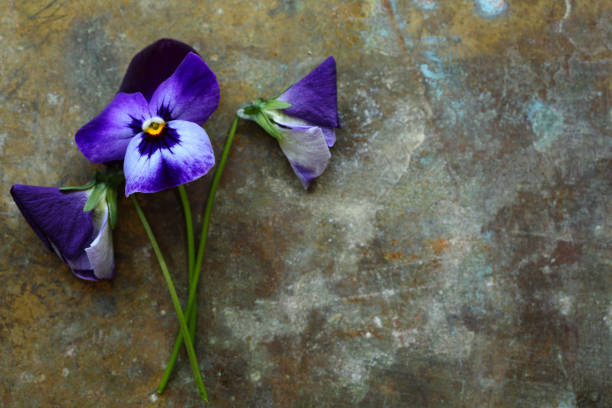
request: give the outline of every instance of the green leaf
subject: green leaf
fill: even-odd
[[[117,190],[113,187],[109,187],[106,191],[106,201],[108,206],[109,212],[109,216],[112,230],[116,227],[117,218]]]
[[[88,212],[94,209],[98,205],[100,201],[103,197],[108,186],[104,183],[100,183],[96,184],[87,201],[83,209],[84,212]]]
[[[84,185],[78,186],[67,186],[59,187],[60,191],[79,191],[86,190],[91,188],[95,185],[95,181],[93,180],[88,183]]]
[[[291,105],[291,104],[287,102],[275,99],[271,99],[273,100],[266,101],[264,108],[265,109],[271,110],[278,109],[286,109],[292,106]]]

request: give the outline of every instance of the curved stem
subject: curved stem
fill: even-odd
[[[205,401],[208,401],[205,388],[189,332],[180,304],[174,285],[165,261],[153,232],[139,203],[135,196],[131,196],[135,208],[152,246],[168,288],[180,325],[182,335],[193,372],[200,394]]]
[[[202,268],[204,251],[209,227],[213,201],[217,189],[232,145],[238,122],[238,116],[235,116],[223,150],[221,158],[216,170],[210,190],[205,209],[201,234],[194,270],[193,278],[190,284],[189,296],[185,313],[189,316],[195,308],[195,303],[197,286],[200,274]],[[161,394],[164,390],[166,386],[175,363],[176,359],[173,349],[173,354],[158,388],[157,392]],[[179,349],[182,342],[182,330],[178,336],[175,345],[175,350]]]
[[[192,215],[188,197],[184,185],[181,185],[177,187],[183,208],[186,226],[188,255],[189,283],[191,285],[193,280],[195,261],[195,248],[193,226]],[[194,308],[191,312],[191,314],[187,314],[188,325],[192,342],[196,341],[195,340],[196,320],[197,308]],[[180,348],[180,342],[177,347],[175,346],[177,356]],[[175,352],[174,349],[172,355],[174,356]]]

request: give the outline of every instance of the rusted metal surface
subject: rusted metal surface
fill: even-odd
[[[164,396],[151,397],[169,356],[178,326],[167,291],[142,228],[127,200],[122,200],[115,238],[118,277],[110,283],[81,282],[38,241],[7,194],[11,184],[64,185],[84,182],[94,170],[74,145],[73,133],[110,101],[134,52],[162,36],[180,39],[195,47],[219,77],[222,93],[220,108],[204,126],[219,153],[234,111],[253,98],[274,96],[331,54],[337,59],[341,128],[329,168],[306,194],[274,141],[255,125],[242,122],[217,198],[200,291],[197,351],[213,407],[612,407],[612,245],[612,138],[612,1],[439,0],[202,2],[112,1],[5,1],[1,2],[0,97],[1,271],[0,308],[0,406],[7,407],[179,407],[202,406],[184,357]],[[141,198],[185,297],[186,267],[183,224],[177,196],[170,191]],[[201,212],[210,177],[187,186],[197,213]]]

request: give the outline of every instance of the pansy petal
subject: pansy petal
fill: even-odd
[[[220,89],[214,73],[199,56],[193,53],[189,53],[170,77],[160,85],[154,93],[150,101],[150,111],[167,121],[174,120],[183,120],[203,124],[219,105]]]
[[[109,217],[108,207],[105,205],[103,209],[97,208],[93,210],[94,216],[94,225],[95,229],[92,238],[93,239],[89,246],[83,249],[77,258],[63,260],[71,269],[73,274],[79,278],[91,281],[97,281],[111,279],[114,277],[114,256],[112,240],[112,232],[108,221]]]
[[[280,129],[283,136],[278,142],[283,152],[289,161],[295,173],[303,184],[304,188],[308,188],[311,180],[321,175],[327,166],[331,155],[323,134],[319,127],[310,127],[303,129]]]
[[[141,131],[142,122],[150,116],[147,103],[143,95],[139,93],[128,94],[119,93],[101,113],[77,131],[75,138],[78,147],[87,159],[95,163],[103,163],[123,159],[128,143],[132,137]]]
[[[297,117],[313,123],[319,126],[334,128],[339,127],[339,122],[337,110],[337,99],[336,66],[334,57],[330,57],[305,77],[285,91],[278,99],[290,103],[292,106],[283,111],[289,115]]]
[[[204,129],[192,122],[177,120],[166,123],[167,131],[155,139],[143,133],[137,135],[129,144],[126,153],[124,164],[124,172],[126,180],[126,197],[135,192],[151,193],[174,187],[194,180],[204,175],[213,167],[215,162],[213,150],[208,137]]]
[[[101,279],[96,278],[92,269],[77,269],[71,268],[72,273],[77,277],[84,280],[93,281],[100,281]]]
[[[94,278],[99,280],[104,279],[112,279],[114,276],[114,256],[111,227],[109,220],[109,215],[108,208],[106,208],[105,214],[96,236],[88,248],[84,248],[89,260]]]
[[[120,87],[119,92],[130,93],[138,92],[142,93],[147,100],[150,100],[154,92],[161,83],[170,77],[189,52],[197,53],[194,49],[185,43],[176,40],[164,38],[159,40],[145,48],[134,56],[128,67]]]
[[[336,141],[335,129],[333,128],[321,127],[322,132],[325,138],[328,147],[333,147]]]
[[[318,126],[312,123],[286,114],[285,112],[277,110],[272,110],[267,112],[273,122],[283,127],[297,129],[304,129],[308,127],[320,127],[327,143],[328,147],[332,147],[335,143],[336,139],[335,134],[335,129],[331,128],[323,127]]]
[[[64,259],[64,262],[70,267],[73,274],[78,278],[90,281],[99,281],[100,279],[96,278],[93,271],[88,257],[84,250],[76,259]]]
[[[14,185],[11,189],[11,193],[15,202],[26,219],[48,248],[57,252],[66,263],[66,259],[75,259],[79,257],[83,249],[90,243],[93,232],[92,217],[91,213],[84,213],[83,208],[88,197],[87,191],[61,192],[58,188],[21,185]]]

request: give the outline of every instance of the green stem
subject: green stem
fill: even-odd
[[[236,130],[239,117],[235,116],[223,150],[221,158],[216,170],[210,190],[205,209],[201,234],[194,271],[194,275],[190,285],[189,295],[185,314],[190,315],[195,308],[196,291],[199,278],[202,267],[204,251],[209,227],[213,201],[226,163]],[[174,366],[176,358],[170,360],[163,377],[157,390],[160,394],[164,391]],[[175,345],[175,349],[179,348],[182,343],[182,336],[184,335],[181,331],[178,336]]]
[[[204,400],[208,402],[208,400],[206,392],[190,335],[171,276],[154,234],[136,197],[133,194],[131,197],[137,213],[150,241],[167,285],[180,325],[182,335],[193,372],[200,394]]]
[[[179,185],[178,190],[183,208],[186,225],[189,271],[189,284],[191,287],[193,280],[195,257],[195,249],[193,227],[191,209],[186,191],[183,185]],[[170,360],[162,378],[161,384],[166,384],[172,372],[172,368],[175,364],[179,354],[182,343],[182,339],[179,334],[180,341],[176,341],[172,351]],[[195,340],[196,316],[197,308],[193,308],[190,314],[187,314],[188,325],[191,339],[193,343]],[[164,389],[162,388],[157,392],[161,393]]]
[[[189,279],[189,285],[191,286],[193,280],[195,259],[195,248],[193,226],[192,215],[188,197],[184,185],[177,186],[183,208],[186,225],[188,257]],[[195,342],[196,320],[197,308],[194,308],[191,313],[187,315],[189,329],[192,342]],[[177,343],[173,351],[171,360],[177,358],[173,355],[177,356],[180,349],[180,343]]]
[[[187,240],[188,257],[189,273],[189,278],[191,281],[193,274],[193,269],[195,262],[195,258],[194,237],[192,217],[191,210],[187,194],[184,185],[179,185],[177,189],[178,189],[179,194],[183,208],[186,226]]]

